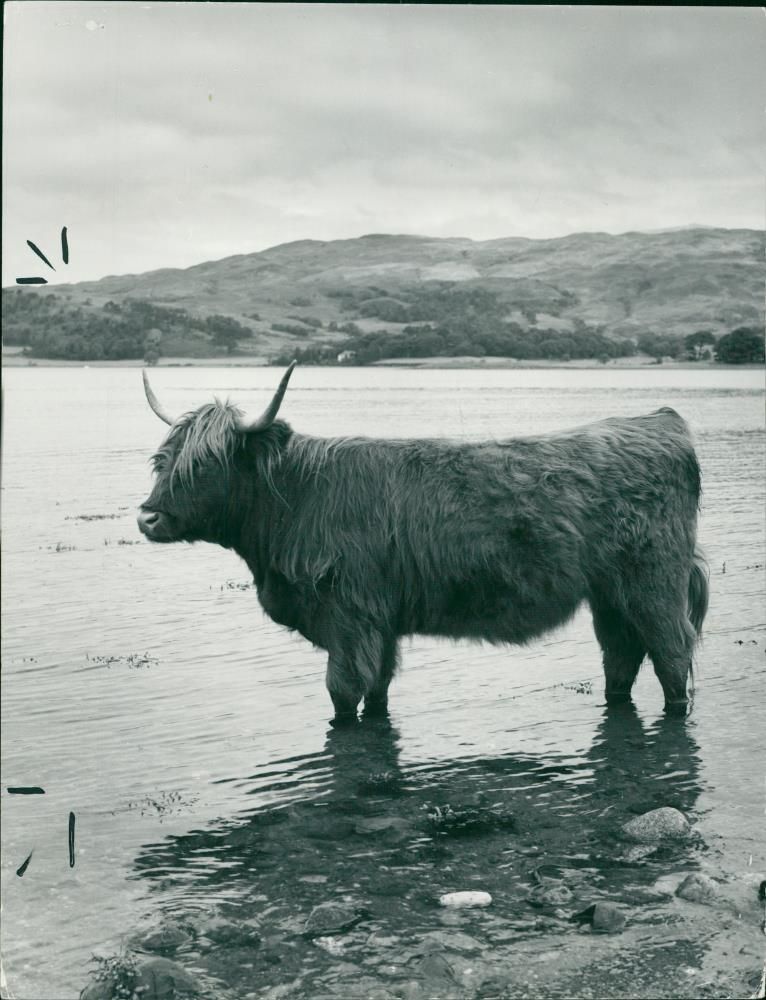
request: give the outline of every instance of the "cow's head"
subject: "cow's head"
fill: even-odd
[[[141,506],[138,516],[138,527],[149,540],[157,542],[198,541],[222,542],[229,513],[232,470],[251,435],[266,431],[275,420],[295,364],[294,361],[286,371],[273,398],[263,413],[256,418],[248,417],[236,406],[217,400],[175,419],[166,412],[152,390],[145,370],[143,374],[144,389],[150,407],[171,429],[152,460],[156,480],[151,494]]]

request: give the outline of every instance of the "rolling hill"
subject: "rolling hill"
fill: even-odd
[[[237,340],[239,352],[267,356],[321,342],[342,344],[349,333],[396,332],[408,324],[439,323],[453,306],[461,311],[462,322],[480,324],[487,309],[529,339],[594,330],[610,340],[633,340],[645,333],[676,338],[704,329],[718,336],[740,325],[762,325],[764,237],[760,231],[695,227],[681,230],[627,234],[581,233],[550,240],[511,238],[480,242],[465,239],[376,234],[348,240],[295,242],[182,269],[168,269],[47,288],[3,290],[12,343],[24,343],[22,328],[34,295],[50,301],[34,308],[38,314],[78,312],[93,322],[107,311],[137,315],[137,305],[150,307],[152,329],[161,336],[163,354],[210,354],[230,348]],[[222,330],[230,320],[229,338],[215,335],[216,322]]]

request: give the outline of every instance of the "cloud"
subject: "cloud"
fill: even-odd
[[[337,238],[373,230],[492,237],[508,235],[554,236],[576,229],[660,228],[693,222],[737,226],[763,224],[760,164],[763,14],[751,9],[215,4],[69,3],[7,4],[6,8],[5,165],[5,283],[13,280],[27,251],[24,240],[69,224],[78,277],[192,264],[217,255],[250,251],[295,238]]]

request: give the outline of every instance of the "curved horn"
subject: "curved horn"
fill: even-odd
[[[145,368],[142,373],[144,388],[147,400],[151,408],[157,416],[167,424],[172,425],[175,421],[164,409],[159,402],[152,389],[149,383]]]
[[[267,429],[275,421],[291,375],[298,361],[292,361],[282,378],[274,396],[265,411],[257,418],[240,417],[236,424],[237,430],[247,433],[251,433]]]

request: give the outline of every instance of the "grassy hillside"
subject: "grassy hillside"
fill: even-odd
[[[488,353],[495,353],[499,338],[528,356],[541,343],[566,337],[574,356],[582,356],[582,336],[598,337],[617,345],[649,334],[677,339],[703,329],[719,336],[741,325],[762,325],[763,234],[756,231],[694,228],[677,231],[621,234],[582,233],[551,240],[512,238],[481,242],[383,234],[330,242],[300,241],[179,270],[167,269],[65,286],[3,290],[8,341],[30,345],[38,356],[68,329],[81,348],[105,321],[113,327],[106,350],[137,350],[151,333],[162,354],[212,354],[230,350],[270,356],[326,342],[330,354],[365,336],[395,335],[407,328],[437,330],[451,354],[484,334]],[[603,342],[590,341],[593,351],[604,354]]]

